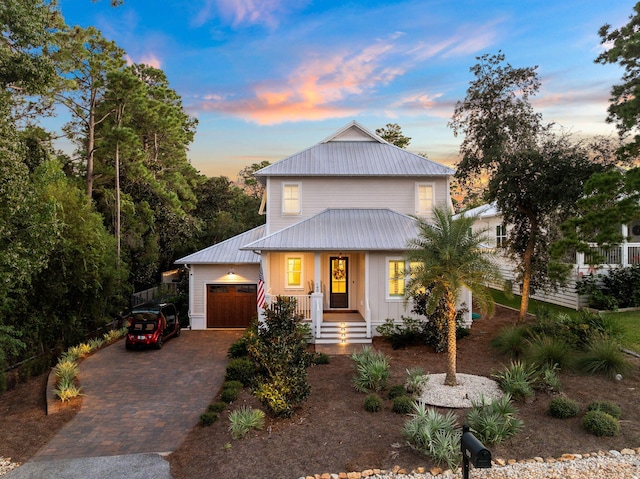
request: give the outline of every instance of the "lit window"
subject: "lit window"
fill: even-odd
[[[388,292],[390,297],[404,296],[405,282],[405,260],[388,260]]]
[[[416,214],[423,215],[427,215],[431,213],[433,209],[433,185],[425,184],[418,184],[416,188]]]
[[[298,288],[302,287],[302,257],[287,257],[286,262],[286,284],[288,288]]]
[[[283,213],[290,214],[300,214],[300,185],[296,183],[297,184],[283,184]]]
[[[496,247],[500,248],[501,247],[505,247],[506,245],[507,237],[506,228],[504,224],[501,224],[496,226]]]

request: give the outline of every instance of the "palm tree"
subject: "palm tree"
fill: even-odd
[[[460,215],[455,220],[446,208],[435,208],[432,222],[417,217],[419,229],[418,237],[409,241],[407,258],[412,264],[410,278],[405,289],[405,297],[409,298],[427,287],[431,286],[431,293],[427,301],[427,309],[432,311],[440,301],[444,301],[447,321],[447,357],[448,361],[445,385],[456,386],[456,302],[462,287],[470,290],[476,303],[483,313],[491,313],[494,303],[487,286],[491,281],[500,281],[500,273],[491,253],[480,245],[486,240],[486,230],[472,232],[472,226],[476,217]]]

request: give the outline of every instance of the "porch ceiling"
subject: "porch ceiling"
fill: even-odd
[[[327,251],[340,250],[344,251],[375,250],[381,251],[390,250],[406,250],[408,240],[417,237],[418,231],[416,221],[411,217],[394,212],[388,209],[328,209],[316,215],[244,246],[240,249],[247,250],[276,251],[294,250],[299,251]]]

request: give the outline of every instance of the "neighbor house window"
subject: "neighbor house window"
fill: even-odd
[[[286,288],[302,288],[302,258],[300,257],[288,256],[286,259]]]
[[[300,207],[300,183],[285,183],[283,186],[283,213],[288,214],[299,214],[301,210]]]
[[[406,269],[404,260],[390,259],[392,260],[388,260],[388,297],[404,297],[405,283]]]
[[[424,216],[424,215],[428,215],[432,212],[434,205],[434,189],[432,184],[416,184],[416,214]]]
[[[501,224],[496,226],[496,247],[500,248],[501,247],[505,247],[506,245],[507,238],[506,227],[504,224]]]

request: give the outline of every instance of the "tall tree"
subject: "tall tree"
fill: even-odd
[[[619,151],[622,159],[631,160],[637,158],[640,151],[640,134],[637,133],[640,120],[640,53],[637,48],[640,41],[640,2],[633,7],[633,12],[627,24],[617,29],[612,29],[611,25],[606,24],[600,28],[599,33],[604,50],[595,60],[596,63],[607,64],[613,64],[617,63],[624,68],[623,83],[612,87],[607,121],[616,124],[620,137],[626,139],[633,134],[632,140],[627,142]]]
[[[125,64],[124,51],[113,42],[104,38],[98,29],[93,27],[83,28],[76,26],[57,33],[58,50],[53,55],[59,75],[62,80],[56,88],[54,95],[61,104],[68,108],[72,115],[72,120],[65,128],[65,132],[77,145],[85,167],[86,185],[87,196],[91,198],[93,194],[94,170],[94,160],[96,145],[96,128],[113,112],[109,111],[103,112],[101,116],[96,115],[97,106],[103,99],[106,88],[108,72],[122,68]]]
[[[407,257],[414,265],[411,269],[411,276],[404,293],[408,299],[428,287],[432,291],[427,303],[427,311],[433,311],[443,297],[446,305],[447,327],[447,367],[445,385],[456,386],[456,303],[460,292],[464,287],[472,292],[475,301],[483,311],[490,311],[493,307],[492,295],[486,285],[500,277],[498,268],[487,249],[480,246],[486,241],[485,235],[486,231],[471,231],[476,217],[462,215],[454,219],[447,209],[435,208],[432,223],[422,218],[417,218],[419,229],[418,237],[410,241]]]
[[[411,138],[406,136],[402,132],[401,127],[397,124],[388,123],[385,127],[376,129],[376,134],[387,142],[404,149],[409,145]]]
[[[465,134],[460,150],[462,158],[457,166],[456,178],[465,186],[482,177],[487,178],[486,200],[497,204],[507,224],[511,225],[507,250],[517,263],[517,278],[521,283],[522,300],[518,319],[524,320],[528,310],[529,297],[533,286],[545,288],[556,286],[562,278],[549,270],[548,246],[557,236],[557,226],[567,216],[580,196],[585,180],[599,168],[590,161],[588,149],[581,145],[573,144],[567,136],[551,134],[550,125],[544,125],[540,114],[534,111],[529,98],[539,90],[540,82],[534,68],[516,68],[504,63],[505,57],[502,53],[478,57],[479,63],[470,69],[476,77],[471,83],[465,99],[457,103],[450,125],[456,135]]]

